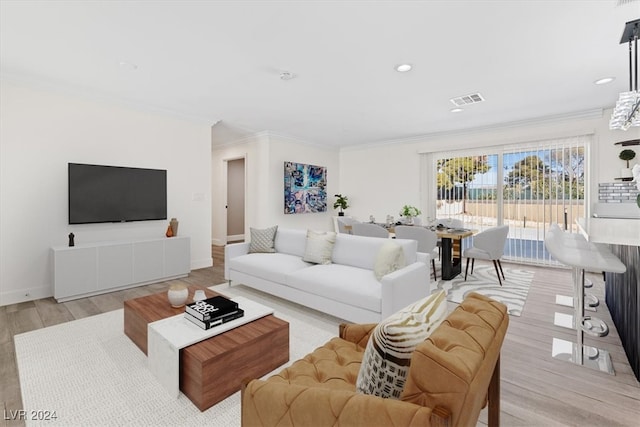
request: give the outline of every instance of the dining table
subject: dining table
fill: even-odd
[[[461,273],[462,257],[462,240],[475,234],[475,230],[463,228],[453,228],[433,226],[412,225],[416,227],[423,227],[431,230],[435,232],[437,236],[441,241],[441,278],[444,280],[451,280]],[[395,229],[395,225],[404,225],[402,224],[389,225],[385,224],[377,224],[389,231],[390,237],[394,237]],[[348,225],[344,227],[346,231],[351,232],[352,226]]]

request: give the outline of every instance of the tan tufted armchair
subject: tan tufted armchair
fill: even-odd
[[[340,325],[340,335],[267,380],[253,380],[245,382],[242,389],[242,426],[253,426],[475,426],[481,410],[489,402],[489,426],[499,426],[500,351],[509,322],[506,308],[502,303],[472,292],[413,353],[408,377],[400,400],[388,399],[356,393],[355,385],[365,347],[375,325]]]

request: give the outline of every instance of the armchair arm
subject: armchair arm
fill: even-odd
[[[339,331],[339,337],[347,341],[354,343],[363,348],[365,348],[370,337],[374,330],[377,325],[376,323],[364,324],[353,324],[341,323]]]
[[[275,426],[288,425],[318,427],[344,425],[369,427],[374,425],[397,426],[430,426],[432,415],[436,416],[436,426],[438,420],[443,420],[430,409],[411,403],[393,399],[384,399],[379,397],[361,394],[354,391],[338,390],[320,387],[310,387],[273,381],[254,380],[242,386],[241,403],[241,426]]]

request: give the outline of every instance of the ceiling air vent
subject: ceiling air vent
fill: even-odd
[[[479,103],[484,101],[484,99],[480,93],[475,93],[471,94],[465,95],[450,99],[453,104],[459,107],[471,104]]]

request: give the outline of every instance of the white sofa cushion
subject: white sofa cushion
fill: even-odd
[[[317,265],[290,273],[286,275],[286,284],[291,287],[314,294],[376,312],[381,312],[381,283],[377,281],[372,270],[337,264]]]
[[[330,264],[332,259],[332,252],[335,241],[336,233],[332,232],[323,232],[308,230],[307,234],[305,252],[303,258],[304,261],[318,264]]]
[[[382,277],[405,266],[405,261],[404,252],[401,246],[389,238],[389,241],[382,245],[376,257],[374,268],[374,275],[379,282],[382,278]]]
[[[275,241],[275,246],[276,252],[303,257],[305,252],[307,231],[302,229],[293,229],[279,228],[276,234]]]
[[[254,253],[239,256],[227,260],[230,269],[261,278],[283,284],[286,283],[287,274],[303,269],[313,265],[302,260],[300,256],[292,255],[281,253]]]
[[[340,233],[337,234],[332,257],[333,263],[347,265],[367,269],[373,271],[376,258],[380,249],[390,239],[380,238],[374,238],[362,236],[357,236]],[[402,246],[405,256],[405,261],[406,265],[416,262],[417,245],[417,241],[406,239],[395,239],[394,242]]]

